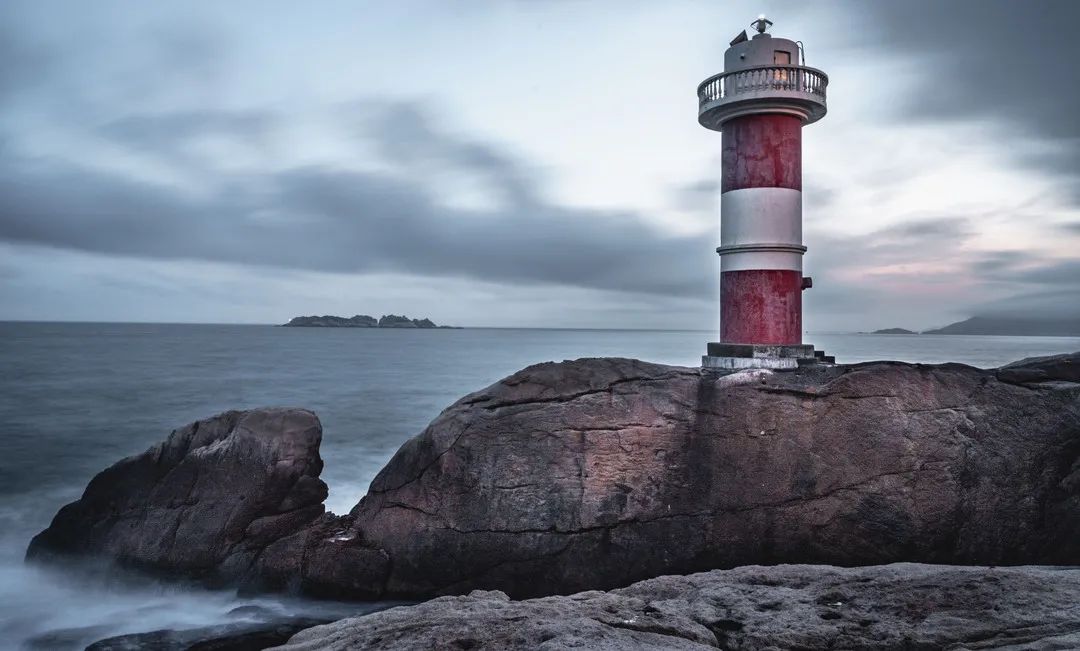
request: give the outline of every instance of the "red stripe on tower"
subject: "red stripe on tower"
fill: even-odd
[[[795,116],[780,114],[756,114],[734,118],[723,125],[721,238],[722,244],[720,339],[722,343],[785,345],[801,344],[802,302],[801,224],[801,120]],[[777,246],[793,247],[785,251]]]
[[[722,134],[722,192],[747,188],[778,187],[802,191],[802,122],[797,116],[765,113],[734,118],[724,123]]]

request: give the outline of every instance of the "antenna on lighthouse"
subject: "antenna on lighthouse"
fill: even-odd
[[[766,18],[765,14],[760,14],[757,19],[750,24],[751,27],[755,28],[758,33],[765,34],[768,28],[774,23]]]

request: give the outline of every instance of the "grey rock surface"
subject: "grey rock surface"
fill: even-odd
[[[349,574],[356,587],[363,572],[380,589],[359,595],[418,596],[497,588],[518,597],[612,588],[655,576],[753,564],[802,563],[866,565],[905,561],[960,564],[1080,564],[1080,386],[1064,375],[1080,354],[1038,361],[1039,377],[1015,382],[994,372],[956,364],[922,365],[891,362],[811,367],[789,372],[747,371],[719,377],[627,359],[591,359],[531,366],[449,407],[421,434],[404,445],[377,477],[337,538],[340,549],[381,551],[387,558],[365,570],[361,562]]]
[[[997,370],[997,378],[1016,383],[1033,383],[1053,381],[1080,382],[1080,356],[1057,355],[1027,358],[1004,366]]]
[[[511,602],[504,593],[476,591],[467,596],[441,597],[432,601],[314,627],[294,635],[279,651],[411,650],[416,649],[712,649],[770,650],[789,649],[1080,649],[1080,571],[1031,567],[993,568],[896,564],[849,569],[824,566],[791,565],[768,567],[755,566],[683,576],[664,576],[605,593],[597,591]]]
[[[317,420],[309,411],[229,413],[179,431],[164,445],[116,465],[91,482],[82,500],[66,507],[31,546],[31,557],[43,552],[96,554],[139,566],[237,582],[246,590],[289,590],[325,597],[360,599],[408,599],[494,588],[517,598],[614,588],[652,577],[755,564],[804,563],[852,566],[906,561],[971,565],[1080,564],[1080,385],[1073,374],[1080,353],[985,370],[956,364],[926,365],[891,362],[807,367],[791,372],[747,371],[720,376],[626,359],[588,359],[531,366],[452,405],[400,450],[378,475],[363,500],[346,516],[323,515]]]
[[[48,528],[31,541],[28,558],[104,556],[123,565],[160,573],[205,579],[209,582],[234,582],[247,573],[256,556],[270,543],[300,530],[322,515],[328,487],[318,478],[323,466],[319,453],[322,429],[316,414],[304,409],[271,408],[227,412],[173,431],[167,440],[136,456],[126,458],[94,477],[79,500],[61,508]]]

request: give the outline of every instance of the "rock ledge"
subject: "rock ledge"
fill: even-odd
[[[466,596],[448,597],[319,626],[299,632],[279,651],[312,651],[444,649],[484,649],[529,650],[583,648],[600,650],[647,649],[947,649],[1080,649],[1080,571],[1039,568],[978,568],[898,564],[854,569],[799,565],[764,567],[755,566],[683,576],[665,576],[606,593],[593,592],[512,602],[504,593],[476,591]]]

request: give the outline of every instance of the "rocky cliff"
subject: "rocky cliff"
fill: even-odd
[[[620,587],[645,578],[751,564],[804,563],[863,565],[908,561],[963,564],[1080,564],[1080,353],[984,370],[953,364],[928,366],[889,362],[811,367],[789,372],[745,371],[724,376],[624,359],[589,359],[532,366],[453,404],[419,435],[405,444],[373,482],[367,496],[346,516],[321,515],[317,422],[308,411],[279,411],[224,415],[174,433],[167,443],[105,471],[31,545],[30,556],[79,552],[161,570],[205,575],[253,588],[355,598],[420,597],[494,588],[518,597]]]

